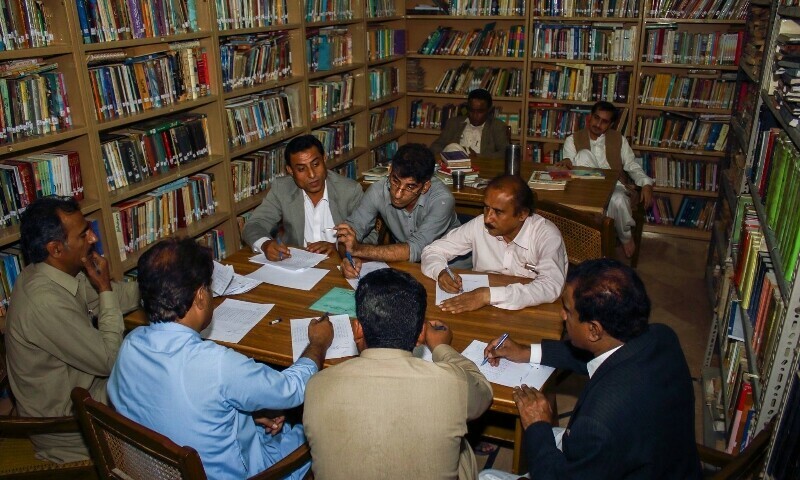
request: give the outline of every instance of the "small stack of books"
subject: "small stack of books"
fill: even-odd
[[[363,180],[370,183],[378,181],[388,176],[390,172],[390,167],[383,165],[377,165],[372,168],[368,170],[363,173]]]
[[[479,174],[478,170],[472,167],[470,158],[468,154],[461,150],[455,150],[453,151],[444,151],[440,153],[441,158],[438,170],[435,175],[444,183],[448,185],[452,185],[452,172],[457,170],[465,173],[465,184],[472,182],[478,178]]]
[[[555,179],[550,174],[554,172],[538,171],[534,171],[528,181],[528,185],[534,189],[545,190],[566,190],[567,179]]]

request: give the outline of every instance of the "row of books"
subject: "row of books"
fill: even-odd
[[[288,23],[288,9],[286,0],[250,0],[246,2],[239,0],[215,0],[217,16],[217,25],[219,30],[228,30],[254,28],[276,25],[284,25]]]
[[[358,180],[358,170],[356,161],[349,161],[344,164],[337,167],[332,170],[341,175],[354,180]]]
[[[655,181],[655,185],[659,187],[706,191],[718,191],[718,163],[695,160],[690,160],[683,158],[675,158],[669,154],[664,154],[644,152],[641,157],[643,170]]]
[[[753,160],[752,167],[750,171],[750,179],[760,198],[765,199],[767,195],[767,191],[768,183],[773,165],[774,153],[774,149],[777,142],[784,143],[786,138],[779,136],[783,130],[777,127],[769,128],[767,123],[762,121],[769,117],[762,116],[760,120],[758,128],[758,137],[755,149],[753,155]],[[786,153],[782,146],[781,154]]]
[[[615,66],[594,66],[583,64],[548,64],[535,62],[531,64],[532,75],[530,83],[530,93],[533,97],[545,99],[577,101],[593,101],[626,102],[629,97],[631,71]]]
[[[198,31],[196,0],[76,0],[78,20],[84,43],[94,43],[183,34]]]
[[[639,0],[533,0],[531,6],[534,16],[562,16],[567,18],[574,17],[615,18],[637,18],[639,15]]]
[[[369,113],[369,141],[372,142],[383,136],[390,134],[394,131],[398,112],[398,106],[393,106],[391,107],[386,107],[371,109]]]
[[[226,120],[229,144],[233,147],[237,147],[262,140],[272,135],[298,127],[300,123],[298,93],[296,88],[289,86],[278,91],[270,90],[253,95],[232,99],[225,102]]]
[[[726,385],[724,403],[719,406],[725,408],[727,418],[730,419],[729,428],[724,432],[725,438],[724,452],[731,454],[738,454],[752,439],[750,430],[756,412],[754,401],[753,383],[758,379],[749,371],[742,341],[731,341],[727,344],[731,347],[725,353],[729,359],[725,362],[723,374],[725,374]]]
[[[725,149],[729,128],[730,116],[720,115],[681,114],[672,112],[667,112],[653,116],[639,115],[634,129],[633,144],[639,146],[687,150],[722,151]]]
[[[273,81],[278,81],[291,76],[291,43],[287,32],[267,32],[243,36],[230,36],[220,42],[220,58],[224,91],[228,92],[238,88],[244,88]]]
[[[508,31],[504,30],[495,30],[496,23],[492,22],[481,28],[477,28],[470,32],[456,30],[449,26],[440,26],[429,34],[417,51],[417,53],[427,55],[483,56],[496,57],[524,58],[525,49],[525,29],[524,25],[511,26]]]
[[[455,94],[467,94],[473,90],[481,88],[490,92],[492,96],[521,97],[522,93],[522,83],[523,71],[518,68],[505,68],[484,66],[472,67],[470,62],[464,62],[459,67],[449,69],[445,71],[434,90],[436,93]]]
[[[305,18],[306,22],[322,22],[348,20],[353,18],[354,13],[353,8],[353,0],[305,0]]]
[[[108,191],[113,191],[142,181],[148,178],[164,173],[181,165],[209,155],[208,121],[205,114],[193,113],[187,113],[178,115],[158,118],[130,126],[123,130],[100,134],[101,152]]]
[[[521,114],[521,110],[517,110],[512,112],[503,112],[502,108],[498,106],[494,106],[494,117],[499,120],[505,123],[510,129],[512,135],[519,135],[521,132],[521,120],[520,122]]]
[[[154,108],[161,108],[183,101],[195,99],[208,95],[210,91],[208,64],[205,50],[200,47],[198,40],[179,44],[171,44],[168,51],[129,58],[122,62],[90,67],[88,71],[94,100],[94,109],[96,118],[101,121],[109,120],[124,115],[137,113]]]
[[[42,59],[28,59],[15,61],[0,63],[0,144],[16,141],[35,136],[61,132],[72,127],[72,120],[63,73],[57,70],[58,63],[43,63]]]
[[[397,67],[387,66],[371,68],[368,71],[369,93],[369,101],[374,102],[391,95],[399,93],[400,89],[400,72]]]
[[[51,15],[49,9],[43,2],[31,0],[0,0],[0,51],[42,47],[50,45],[54,38],[51,28],[50,21]]]
[[[585,107],[554,108],[550,106],[542,107],[535,104],[531,104],[528,109],[528,119],[527,134],[536,137],[554,139],[564,139],[576,131],[585,127],[587,118],[590,110]]]
[[[750,2],[746,0],[650,0],[646,8],[650,17],[657,18],[705,19],[726,20],[743,20],[747,13],[747,9]]]
[[[347,28],[326,27],[319,29],[307,29],[306,50],[306,62],[309,72],[325,71],[353,63],[353,44],[352,35]]]
[[[214,260],[219,261],[223,260],[227,255],[225,245],[225,241],[224,230],[220,229],[212,229],[196,238],[197,243],[211,249]]]
[[[256,151],[231,161],[231,171],[233,182],[233,193],[235,202],[239,202],[268,189],[274,179],[286,175],[284,153],[287,142],[283,142],[267,149]]]
[[[341,121],[332,123],[326,126],[311,131],[311,134],[315,136],[323,145],[327,158],[343,155],[353,150],[356,144],[356,123],[351,119]]]
[[[0,252],[0,316],[5,316],[13,288],[17,278],[25,266],[24,258],[18,245],[6,248]]]
[[[368,30],[366,37],[367,41],[367,57],[369,61],[375,61],[399,55],[405,55],[406,51],[406,30],[398,29],[377,28]]]
[[[532,34],[531,56],[534,58],[579,60],[590,61],[613,61],[630,62],[634,60],[638,44],[638,29],[635,25],[609,24],[574,25],[564,24],[555,24],[535,22]]]
[[[673,209],[670,197],[661,195],[655,195],[652,206],[648,209],[645,216],[648,223],[659,225],[684,227],[709,231],[713,225],[715,209],[717,204],[716,199],[712,199],[684,196],[677,209]]]
[[[77,152],[65,150],[54,150],[0,161],[0,225],[5,226],[18,223],[19,217],[31,202],[39,198],[51,195],[70,196],[78,200],[83,199],[84,195],[79,156]]]
[[[441,129],[449,119],[458,115],[457,107],[452,104],[447,104],[443,106],[438,105],[432,102],[423,101],[422,99],[418,99],[411,102],[409,112],[409,128],[432,129]]]
[[[343,75],[330,77],[322,81],[309,82],[309,92],[308,97],[310,112],[310,121],[316,121],[331,116],[348,109],[353,106],[353,98],[354,78],[352,74],[345,74]]]
[[[117,243],[121,260],[125,261],[129,254],[139,251],[163,238],[175,235],[179,229],[188,227],[201,219],[212,215],[216,212],[217,202],[215,195],[214,175],[210,173],[200,173],[171,182],[141,196],[117,204],[112,207],[112,215]]]
[[[761,69],[764,56],[764,51],[767,41],[767,33],[770,23],[770,5],[758,5],[751,3],[747,15],[745,27],[742,54],[740,58],[740,65],[748,65],[754,74],[755,78],[760,78]]]
[[[722,66],[738,65],[743,39],[743,32],[725,33],[718,30],[710,32],[700,32],[678,31],[678,24],[654,24],[645,26],[645,34],[644,45],[641,60],[645,62],[668,64]]]
[[[525,159],[536,163],[553,164],[561,161],[562,157],[561,147],[539,142],[528,142],[526,145],[526,152]]]
[[[786,133],[781,131],[772,149],[772,157],[770,161],[770,170],[764,199],[768,225],[774,231],[778,250],[783,261],[783,269],[788,282],[793,277],[797,259],[800,254],[800,201],[800,191],[797,187],[800,181],[800,153]]]
[[[444,14],[458,16],[523,16],[525,13],[525,4],[524,0],[453,0],[449,2],[441,2],[445,8]]]
[[[726,74],[719,75],[715,72],[702,73],[690,71],[686,74],[654,73],[644,73],[640,78],[639,104],[676,107],[696,108],[730,109],[733,104],[734,93],[736,88],[736,73],[731,73],[732,79]]]
[[[397,15],[398,13],[396,9],[394,0],[366,0],[366,14],[368,18],[374,18],[389,17]]]
[[[391,162],[399,147],[399,143],[397,140],[393,140],[370,150],[370,163],[373,165],[386,165]]]

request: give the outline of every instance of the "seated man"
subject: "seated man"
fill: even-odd
[[[484,352],[493,366],[503,357],[513,361],[538,363],[588,374],[589,380],[580,396],[563,437],[561,452],[554,441],[551,407],[542,392],[524,385],[513,389],[513,396],[518,407],[524,432],[525,452],[534,478],[619,479],[700,479],[701,471],[695,443],[693,386],[688,367],[676,335],[669,327],[659,324],[648,325],[650,301],[639,277],[632,269],[615,260],[599,259],[585,262],[570,270],[566,288],[562,296],[562,313],[570,341],[544,341],[539,345],[521,345],[508,338],[498,350],[493,349],[499,339],[491,341]],[[481,478],[507,478],[495,472],[486,473]]]
[[[610,200],[607,215],[614,219],[617,236],[621,243],[625,254],[628,258],[632,257],[636,248],[631,231],[635,224],[631,210],[629,190],[637,186],[642,188],[640,200],[647,209],[652,203],[652,185],[654,181],[645,174],[642,168],[634,159],[634,154],[625,137],[617,131],[610,128],[618,113],[616,107],[609,102],[601,101],[593,106],[585,128],[576,132],[567,138],[563,146],[562,155],[563,160],[557,164],[566,168],[581,167],[612,169],[619,172],[619,180]]]
[[[291,256],[287,245],[301,246],[312,252],[330,255],[336,252],[335,246],[336,234],[332,227],[342,222],[351,214],[362,198],[363,190],[357,182],[326,169],[324,148],[320,141],[312,135],[304,135],[293,138],[287,145],[284,152],[286,171],[290,176],[276,178],[272,183],[269,191],[261,204],[256,208],[243,229],[242,238],[258,253],[263,252],[270,261],[278,261]],[[285,233],[283,241],[270,237],[270,233],[282,220]]]
[[[435,164],[433,155],[427,147],[419,144],[406,144],[399,148],[393,159],[389,177],[370,186],[359,205],[345,223],[336,226],[340,248],[351,254],[354,259],[352,264],[346,259],[342,261],[342,270],[345,278],[355,278],[360,274],[361,260],[398,261],[419,262],[423,248],[450,230],[460,225],[454,209],[455,201],[450,189],[438,179],[433,177]],[[389,245],[374,245],[361,243],[372,230],[379,214],[397,243]]]
[[[484,213],[429,245],[423,251],[421,268],[425,275],[439,282],[440,287],[447,292],[458,293],[462,288],[461,277],[447,269],[447,262],[454,257],[471,252],[475,271],[528,277],[534,279],[527,284],[517,283],[502,287],[483,287],[446,300],[439,306],[445,311],[456,313],[475,310],[487,305],[513,310],[555,301],[561,293],[567,269],[567,255],[561,234],[555,225],[535,213],[535,197],[525,181],[517,176],[501,176],[493,179],[487,186],[484,196]]]
[[[94,252],[94,245],[98,240],[75,200],[46,196],[31,203],[21,217],[20,244],[28,265],[18,277],[10,300],[5,337],[10,385],[16,399],[19,415],[27,417],[55,417],[73,415],[70,391],[77,386],[87,389],[98,401],[107,402],[106,385],[122,341],[123,324],[122,311],[136,308],[138,301],[137,283],[112,283],[107,260]],[[38,458],[60,463],[88,460],[88,449],[79,433],[37,435],[31,437]]]
[[[139,259],[138,270],[143,308],[150,322],[149,326],[138,327],[125,338],[108,384],[108,393],[113,404],[120,413],[168,437],[178,444],[191,446],[198,451],[209,479],[246,478],[266,469],[305,442],[302,427],[285,425],[283,416],[254,418],[253,413],[263,409],[278,410],[296,407],[303,402],[306,383],[321,367],[333,337],[332,326],[328,320],[312,321],[308,328],[309,345],[295,364],[280,372],[211,341],[203,341],[199,332],[210,324],[213,312],[211,285],[213,266],[211,251],[189,238],[181,240],[169,239],[158,243]],[[291,478],[302,478],[307,470],[307,466],[293,474]]]
[[[483,157],[492,158],[500,158],[504,156],[508,140],[507,125],[502,121],[494,117],[492,113],[492,95],[485,89],[475,89],[469,93],[467,103],[468,116],[456,116],[447,121],[440,136],[431,145],[431,149],[436,156],[449,145],[455,144],[469,154],[478,154]]]
[[[475,479],[477,471],[475,457],[465,438],[468,420],[479,417],[492,402],[492,388],[476,365],[449,346],[453,334],[443,323],[424,321],[427,299],[425,288],[408,274],[391,269],[382,269],[370,273],[360,280],[356,293],[357,319],[352,323],[360,356],[324,370],[309,381],[303,419],[312,455],[312,467],[316,478],[334,480],[391,478],[400,479]],[[424,342],[433,353],[433,363],[412,356],[412,350]]]

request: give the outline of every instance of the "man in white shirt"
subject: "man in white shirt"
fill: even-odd
[[[555,225],[535,213],[535,197],[525,181],[519,177],[508,175],[494,178],[486,188],[484,198],[484,213],[427,246],[423,251],[421,269],[425,275],[437,281],[442,289],[450,293],[458,293],[463,288],[460,276],[447,269],[447,261],[472,251],[473,270],[532,278],[528,284],[517,283],[502,287],[483,287],[446,300],[439,306],[445,311],[456,313],[475,310],[486,305],[512,310],[554,301],[561,294],[567,271],[567,257],[561,234]]]
[[[261,204],[256,208],[246,224],[242,234],[244,241],[251,245],[255,253],[263,252],[270,261],[279,261],[291,256],[288,246],[293,245],[305,248],[311,252],[331,255],[335,253],[336,231],[332,228],[346,219],[360,202],[364,191],[357,182],[327,170],[323,145],[314,135],[303,135],[294,138],[287,145],[284,152],[288,176],[277,178],[273,181],[270,190]],[[270,235],[280,221],[283,225],[284,235],[273,239]]]
[[[648,209],[652,202],[652,185],[654,181],[644,173],[643,169],[634,159],[634,154],[625,137],[617,131],[610,128],[617,116],[617,109],[610,102],[600,101],[593,106],[585,128],[576,132],[565,140],[562,152],[562,161],[556,164],[567,168],[580,167],[611,169],[619,172],[620,178],[610,200],[607,215],[614,219],[617,235],[628,258],[632,257],[635,251],[635,246],[631,231],[635,224],[631,211],[630,191],[634,186],[641,187],[641,203]]]
[[[491,158],[501,158],[505,153],[505,149],[508,144],[507,125],[501,120],[495,118],[492,112],[493,103],[491,95],[486,89],[475,89],[469,93],[467,101],[467,116],[460,115],[452,118],[447,121],[440,136],[431,144],[430,149],[436,156],[451,144],[469,154],[478,154],[482,157]]]

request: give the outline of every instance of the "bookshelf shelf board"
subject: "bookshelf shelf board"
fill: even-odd
[[[676,18],[668,17],[664,18],[646,17],[644,20],[645,23],[665,23],[688,24],[701,24],[724,25],[744,25],[746,20],[732,19],[696,19]]]
[[[556,143],[561,144],[565,143],[566,137],[562,139],[557,138],[543,137],[539,137],[533,136],[529,134],[527,138],[528,143]]]
[[[740,125],[738,121],[732,119],[730,124],[735,136],[738,140],[740,145],[745,149],[749,146],[749,139],[746,133],[744,128]]]
[[[592,106],[598,101],[563,100],[548,98],[532,97],[528,98],[529,105],[533,106],[532,104],[560,104],[569,105],[588,106]],[[628,103],[613,102],[613,105],[619,108],[624,108],[628,106]]]
[[[22,140],[4,144],[0,144],[0,155],[10,154],[34,148],[40,148],[47,145],[81,136],[87,133],[86,127],[82,126],[78,126],[63,132],[56,133],[26,138]]]
[[[20,233],[19,224],[1,227],[0,228],[0,247],[5,247],[18,241],[20,237]],[[79,202],[81,211],[84,215],[88,215],[100,210],[101,205],[99,200],[92,198],[85,198]]]
[[[423,15],[409,14],[404,17],[408,20],[434,20],[438,21],[443,20],[474,21],[514,21],[519,22],[521,21],[526,22],[526,15],[494,15],[496,16],[488,15],[434,15]]]
[[[789,293],[792,289],[792,286],[787,284],[785,277],[781,255],[777,247],[777,240],[774,232],[772,228],[768,226],[766,212],[760,196],[757,189],[748,178],[746,182],[753,200],[753,206],[755,210],[767,244],[767,248],[772,259],[772,267],[774,271],[782,298],[787,305],[789,301]]]
[[[160,108],[156,108],[133,114],[126,114],[111,120],[101,121],[97,121],[97,128],[101,130],[107,130],[117,128],[153,118],[165,115],[179,112],[213,103],[217,100],[218,96],[211,94],[197,99],[184,101]]]
[[[375,108],[392,102],[398,100],[405,98],[406,94],[401,92],[382,97],[376,100],[369,102],[368,108]]]
[[[706,241],[710,240],[711,235],[710,231],[696,229],[696,228],[674,226],[670,225],[662,225],[645,223],[644,227],[644,231],[652,233],[666,234],[672,236],[690,239],[694,239]]]
[[[796,6],[778,6],[778,14],[782,17],[788,17],[796,19],[800,19],[800,7]]]
[[[640,67],[649,67],[670,68],[683,69],[706,70],[717,70],[736,71],[739,67],[735,65],[715,65],[693,64],[659,63],[661,62],[643,62],[640,63]]]
[[[359,69],[365,65],[362,63],[352,63],[346,65],[322,71],[310,72],[306,75],[309,81],[323,78]]]
[[[260,205],[263,200],[270,189],[268,187],[267,189],[245,198],[234,204],[234,211],[236,215],[240,215]]]
[[[782,128],[791,139],[795,145],[800,146],[800,132],[797,127],[791,127],[785,120],[779,111],[775,102],[775,99],[762,90],[762,94],[763,102],[768,108],[772,114],[776,119]]]
[[[654,186],[653,189],[655,192],[673,194],[690,195],[688,196],[704,197],[715,198],[718,196],[718,192],[701,190],[681,189],[677,188],[665,187]]]
[[[354,107],[344,110],[332,115],[312,121],[310,125],[311,129],[319,128],[326,125],[343,119],[352,116],[365,110],[365,107],[361,106],[354,106]]]
[[[7,50],[0,52],[0,61],[15,60],[24,58],[39,57],[47,57],[71,53],[72,49],[70,45],[62,44],[50,45],[50,46],[34,48],[28,48],[16,50]]]
[[[402,20],[404,17],[401,15],[391,15],[393,16],[373,17],[366,17],[365,20],[368,23],[378,23],[394,21],[398,20]]]
[[[301,82],[303,78],[299,76],[290,77],[275,81],[271,81],[247,87],[239,88],[223,93],[222,98],[226,100],[233,98],[259,93],[266,90],[277,88]]]
[[[222,162],[225,159],[220,155],[212,155],[201,159],[179,165],[165,173],[160,174],[144,179],[140,182],[129,185],[112,191],[108,193],[110,203],[114,204],[155,189],[160,186],[183,177],[202,171]]]
[[[135,39],[83,44],[79,47],[85,52],[90,52],[121,49],[122,48],[178,42],[193,40],[210,37],[211,33],[207,31],[200,31],[191,33],[169,36],[163,36]]]
[[[325,27],[330,26],[334,26],[338,27],[348,25],[357,24],[362,22],[362,18],[351,18],[353,19],[334,20],[328,21],[310,22],[306,22],[305,25],[306,29],[311,29]]]
[[[758,83],[759,79],[753,67],[746,63],[740,63],[740,67],[747,77],[751,82]]]
[[[697,107],[699,108],[683,107],[665,106],[642,104],[638,104],[636,109],[649,110],[657,110],[663,112],[685,112],[690,113],[713,114],[730,115],[730,109],[710,108]]]
[[[332,156],[328,158],[326,162],[328,169],[332,169],[337,168],[355,159],[361,155],[367,153],[368,149],[364,147],[356,147],[349,152],[336,156]]]
[[[442,133],[442,129],[435,129],[415,128],[410,128],[406,131],[411,134],[434,135],[438,136]]]
[[[278,143],[305,131],[305,127],[299,126],[286,131],[271,135],[264,139],[244,145],[236,147],[232,147],[228,145],[230,158],[235,160],[235,157],[241,156]]]
[[[612,23],[639,23],[639,17],[597,17],[575,16],[568,17],[562,16],[532,16],[531,19],[535,22],[539,21],[546,22],[585,22]]]
[[[173,236],[177,238],[186,237],[194,237],[208,230],[213,228],[226,221],[230,216],[230,212],[223,211],[219,211],[208,217],[197,220],[185,228],[181,228],[176,231],[174,235],[162,238],[169,238]],[[122,270],[127,271],[136,267],[140,256],[142,255],[158,242],[158,240],[134,252],[128,252],[126,260],[122,261]]]
[[[531,57],[531,62],[546,63],[563,63],[574,64],[597,65],[620,66],[633,66],[635,62],[629,61],[597,60],[575,59],[563,59],[551,58]]]
[[[387,134],[379,137],[374,140],[369,142],[368,148],[371,150],[391,141],[397,139],[406,134],[406,131],[403,129],[397,129],[397,127],[394,131]]]
[[[631,144],[631,148],[635,150],[649,151],[667,153],[671,153],[687,155],[692,155],[712,157],[726,157],[726,152],[719,151],[689,150],[669,148],[654,147],[635,144]]]
[[[218,36],[222,37],[253,34],[278,31],[291,30],[297,30],[301,28],[301,24],[293,23],[276,25],[238,29],[227,29],[218,31]]]
[[[455,93],[457,94],[439,93],[432,90],[426,90],[424,91],[419,91],[407,92],[406,96],[412,97],[445,98],[456,99],[466,101],[467,94]],[[503,101],[520,102],[523,97],[496,96],[492,96],[493,103]]]
[[[507,57],[485,56],[443,55],[427,55],[415,53],[408,53],[405,58],[414,59],[443,60],[468,60],[474,62],[487,62],[485,61],[493,62],[516,63],[522,63],[526,60],[521,57]]]
[[[368,67],[373,67],[382,65],[396,61],[405,58],[405,55],[395,55],[389,57],[368,61],[367,64]]]

